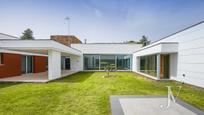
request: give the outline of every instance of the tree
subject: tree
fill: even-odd
[[[104,67],[104,69],[107,73],[108,74],[102,77],[106,78],[104,77],[110,77],[111,76],[110,73],[111,72],[116,70],[115,64],[111,64],[107,62],[101,62],[101,65],[105,66]]]
[[[28,28],[28,29],[25,30],[22,34],[23,34],[20,38],[24,40],[30,40],[34,39],[33,35],[33,31],[32,30]]]
[[[137,41],[129,40],[131,41],[126,41],[123,43],[133,44],[137,44]]]
[[[147,37],[143,35],[141,39],[140,39],[138,43],[143,44],[141,45],[145,46],[149,45],[151,41],[150,40],[149,41]]]

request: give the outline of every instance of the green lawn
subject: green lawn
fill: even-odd
[[[166,85],[170,85],[177,89],[176,86],[180,84],[174,82],[166,81],[160,82],[147,79],[136,74],[131,72],[115,72],[111,74],[115,76],[108,78],[103,78],[104,72],[79,72],[81,73],[74,74],[65,78],[51,82],[47,83],[0,83],[0,114],[15,114],[24,115],[35,114],[39,115],[52,114],[64,115],[62,114],[71,115],[107,115],[111,114],[110,109],[109,96],[112,95],[166,95],[167,91],[165,87]],[[180,96],[181,99],[199,108],[204,111],[204,89],[194,88],[196,87],[185,86],[182,90]]]

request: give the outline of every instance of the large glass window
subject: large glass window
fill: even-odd
[[[99,55],[84,55],[84,70],[99,70]]]
[[[113,55],[97,54],[99,55],[92,54],[94,55],[89,54],[85,54],[84,57],[84,70],[104,70],[106,66],[106,65],[110,65],[115,67],[118,70],[129,70],[131,69],[131,65],[132,57],[131,55]]]
[[[155,76],[156,78],[157,74],[157,56],[155,55],[148,55],[150,56],[146,56],[140,57],[140,72],[148,74],[152,76]]]
[[[117,55],[117,69],[120,70],[130,70],[131,68],[131,56],[129,55]]]
[[[116,66],[115,63],[116,63],[115,56],[116,55],[100,55],[100,69],[103,70],[104,70],[107,65]]]
[[[0,53],[0,64],[3,64],[3,53]]]

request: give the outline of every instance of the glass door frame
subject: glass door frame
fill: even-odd
[[[21,72],[24,74],[33,73],[34,71],[34,61],[33,56],[27,55],[22,55],[21,60]],[[30,66],[31,71],[30,69],[29,71],[28,65],[29,67],[28,63],[29,65],[28,61],[31,61]],[[27,59],[30,57],[31,60]],[[23,63],[24,60],[25,63]],[[25,68],[25,72],[24,70]]]

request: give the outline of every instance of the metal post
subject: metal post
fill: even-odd
[[[65,20],[67,20],[68,28],[68,35],[72,34],[70,32],[70,17],[66,17]]]

